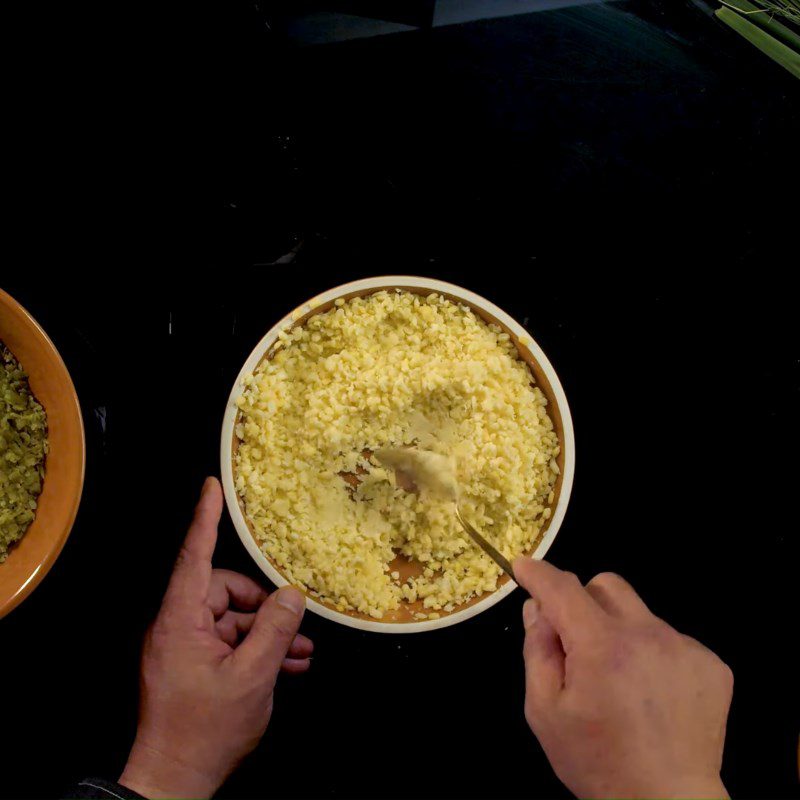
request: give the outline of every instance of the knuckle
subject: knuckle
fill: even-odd
[[[157,645],[160,634],[158,628],[158,623],[155,622],[149,626],[144,636],[142,648],[142,660],[148,659]]]
[[[281,613],[276,613],[269,616],[269,624],[275,633],[279,638],[289,640],[293,638],[296,633],[297,626],[294,618],[287,614]]]
[[[587,585],[608,589],[626,588],[630,587],[627,581],[618,574],[613,572],[601,572],[592,578]]]
[[[282,640],[291,638],[293,634],[293,631],[287,623],[279,621],[273,621],[271,624],[274,631],[278,638],[282,639]]]
[[[529,726],[534,729],[540,724],[542,716],[542,709],[540,704],[536,701],[535,696],[528,692],[524,706],[524,710],[525,718]]]
[[[159,616],[150,626],[147,630],[144,639],[144,643],[146,647],[151,647],[163,639],[167,632],[167,627],[164,622],[161,615]]]
[[[655,620],[646,624],[642,629],[643,633],[648,637],[650,641],[661,647],[671,649],[680,645],[683,637],[668,624],[656,618]]]
[[[603,641],[601,648],[601,658],[612,670],[619,670],[624,668],[635,658],[636,648],[635,644],[631,639],[631,637],[622,635],[619,631],[613,631]]]
[[[573,572],[564,572],[561,579],[565,587],[570,586],[574,587],[576,586],[582,588],[582,585],[577,575]]]
[[[167,609],[162,609],[156,619],[149,627],[144,640],[151,645],[159,644],[170,635],[172,613]]]
[[[706,654],[710,652],[701,642],[686,634],[679,633],[678,636],[683,645],[695,653]]]
[[[661,657],[667,655],[674,646],[669,630],[661,630],[659,626],[622,623],[613,620],[606,621],[600,634],[594,641],[592,650],[587,654],[597,664],[614,672],[629,670],[634,665],[651,656]]]
[[[530,727],[533,727],[535,723],[535,712],[533,708],[533,705],[530,700],[526,700],[524,707],[524,713],[526,721]]]
[[[732,691],[734,684],[734,675],[733,671],[729,665],[720,659],[719,662],[718,667],[720,675],[720,679],[729,690]]]
[[[636,641],[637,645],[642,651],[653,654],[659,658],[675,658],[680,652],[683,646],[682,635],[678,633],[666,623],[656,619],[655,621],[649,622],[632,629],[631,634]]]

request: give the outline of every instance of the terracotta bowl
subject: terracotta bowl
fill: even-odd
[[[252,557],[271,581],[279,587],[289,583],[277,566],[259,547],[255,539],[241,501],[235,490],[233,461],[238,443],[234,433],[239,414],[236,402],[243,390],[242,381],[268,355],[281,329],[303,324],[311,315],[331,309],[336,299],[367,295],[383,289],[399,288],[424,295],[436,292],[468,306],[487,322],[495,323],[510,335],[520,355],[528,365],[534,382],[548,398],[548,409],[561,443],[561,452],[557,460],[561,471],[554,489],[553,512],[530,554],[541,559],[550,547],[564,519],[571,492],[574,472],[575,448],[572,420],[565,395],[555,371],[541,349],[523,327],[491,302],[463,288],[437,280],[406,276],[385,276],[356,281],[324,292],[291,312],[268,331],[247,359],[233,386],[224,415],[221,442],[221,474],[227,505],[240,539]],[[470,618],[494,605],[513,591],[517,585],[504,575],[493,593],[483,594],[447,613],[440,610],[440,619],[417,621],[413,615],[422,609],[422,603],[402,603],[400,609],[387,613],[381,621],[356,612],[341,612],[307,594],[307,608],[326,618],[358,629],[387,633],[415,633],[449,626]],[[398,557],[392,564],[392,569],[400,572],[402,580],[421,572],[421,565]]]
[[[60,553],[70,532],[78,509],[84,480],[85,450],[84,430],[78,399],[71,379],[62,359],[48,336],[29,313],[8,294],[0,289],[0,339],[18,360],[28,376],[31,389],[47,413],[49,449],[45,464],[45,475],[35,518],[22,539],[11,548],[5,562],[0,565],[0,617],[4,616],[23,601],[43,579]]]

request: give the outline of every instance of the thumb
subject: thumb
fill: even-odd
[[[541,614],[556,631],[563,643],[567,652],[576,641],[592,638],[601,629],[606,617],[592,596],[587,592],[574,574],[563,571],[546,562],[523,557],[515,559],[513,567],[517,583],[526,589],[538,602]]]
[[[257,612],[249,633],[230,657],[247,669],[255,669],[270,676],[274,681],[291,644],[298,631],[305,609],[305,597],[301,592],[288,585],[272,593],[262,604]]]
[[[525,663],[526,683],[526,715],[530,724],[534,726],[542,713],[555,702],[564,686],[565,676],[565,656],[559,637],[551,625],[540,613],[537,601],[531,598],[526,601],[523,607],[523,622],[525,629],[525,637],[523,653]]]

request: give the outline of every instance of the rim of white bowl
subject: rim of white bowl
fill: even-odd
[[[551,363],[530,333],[502,309],[476,293],[454,284],[435,279],[408,275],[387,275],[358,280],[337,286],[311,298],[279,320],[261,339],[249,355],[236,378],[225,408],[221,437],[221,476],[227,507],[239,537],[249,554],[272,583],[279,587],[290,584],[285,577],[276,569],[257,544],[245,520],[234,485],[232,451],[235,422],[238,409],[236,402],[243,390],[242,380],[252,372],[277,338],[279,332],[318,306],[354,292],[402,287],[420,288],[453,296],[490,314],[519,338],[524,337],[525,344],[548,379],[562,418],[564,465],[560,496],[547,530],[531,556],[538,559],[543,558],[552,544],[562,524],[569,502],[574,478],[575,456],[574,430],[569,406],[561,383]],[[397,634],[417,633],[443,628],[465,621],[490,608],[510,594],[518,585],[510,579],[499,588],[468,607],[433,620],[403,623],[361,619],[330,608],[307,596],[307,609],[327,619],[359,630]]]

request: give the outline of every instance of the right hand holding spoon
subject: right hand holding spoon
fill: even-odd
[[[680,633],[652,613],[629,584],[617,575],[606,573],[596,576],[584,588],[574,574],[564,572],[545,562],[520,557],[513,563],[517,582],[533,596],[524,605],[526,684],[525,716],[560,780],[579,798],[728,798],[720,773],[727,717],[733,690],[733,673],[716,655],[695,640]]]

